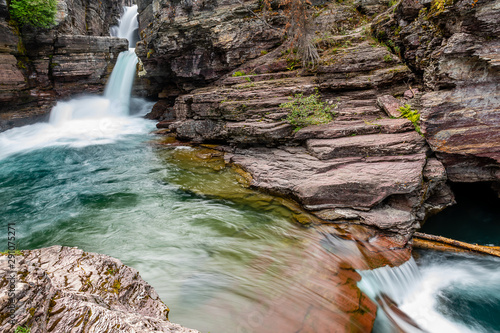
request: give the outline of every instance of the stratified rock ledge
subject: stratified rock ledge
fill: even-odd
[[[85,252],[76,248],[53,246],[47,248],[25,251],[15,257],[15,270],[9,271],[8,255],[0,255],[0,332],[13,332],[16,327],[21,326],[30,327],[32,333],[51,332],[109,332],[187,332],[194,333],[198,332],[167,321],[169,308],[162,302],[154,289],[141,278],[138,271],[125,265],[117,259],[101,254]],[[9,297],[8,293],[9,285],[8,278],[14,273],[16,277],[15,296],[17,303],[14,327],[9,322],[8,311]]]

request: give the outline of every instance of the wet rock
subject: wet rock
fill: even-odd
[[[426,209],[442,209],[453,202],[451,196],[451,201],[441,202],[437,208],[431,205],[424,207],[425,200],[434,193],[442,189],[451,193],[445,184],[446,176],[430,176],[432,172],[424,179],[423,172],[426,165],[426,156],[422,152],[423,143],[420,136],[411,134],[419,143],[412,150],[406,151],[410,155],[400,156],[396,147],[391,153],[389,148],[382,157],[366,157],[355,152],[339,156],[324,156],[321,160],[308,154],[304,148],[255,148],[243,150],[237,150],[230,156],[229,161],[241,166],[253,176],[251,185],[269,192],[294,198],[307,209],[317,213],[319,217],[328,220],[352,220],[402,234],[406,234],[418,226],[417,221],[425,217]],[[440,163],[436,160],[432,160],[435,169]],[[398,140],[408,140],[402,136]]]
[[[32,332],[189,332],[199,332],[184,328],[168,321],[168,308],[159,298],[155,290],[140,277],[137,271],[124,265],[118,260],[101,254],[85,252],[76,248],[53,246],[51,247],[28,251],[22,251],[22,255],[16,255],[16,279],[15,298],[19,301],[15,312],[16,326],[29,326]],[[0,272],[3,282],[10,274],[7,255],[1,255],[0,260]],[[2,313],[7,313],[8,298],[6,285],[4,283],[0,296]],[[1,330],[5,332],[14,328],[3,315],[4,320],[0,324]]]
[[[380,134],[364,135],[351,137],[347,137],[335,139],[309,139],[306,144],[308,151],[314,156],[321,160],[336,158],[356,156],[364,156],[368,157],[375,156],[384,156],[390,154],[404,155],[421,153],[425,153],[428,149],[424,139],[414,131],[398,134]]]
[[[154,119],[163,121],[170,122],[172,123],[175,119],[175,113],[171,104],[168,100],[160,100],[159,102],[155,103],[150,113],[148,113],[145,117],[145,118],[150,119]]]

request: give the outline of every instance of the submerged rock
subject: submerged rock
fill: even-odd
[[[167,321],[169,308],[162,302],[154,289],[142,279],[136,270],[125,265],[118,260],[105,255],[86,252],[76,248],[53,246],[48,248],[26,251],[22,251],[22,255],[16,255],[14,270],[9,269],[8,255],[0,255],[0,279],[1,283],[0,304],[1,319],[0,329],[3,333],[13,331],[17,326],[30,327],[32,333],[55,332],[176,332],[198,332]],[[7,278],[15,274],[15,299],[17,303],[14,326],[9,322],[8,311],[9,298],[8,293],[9,286]]]

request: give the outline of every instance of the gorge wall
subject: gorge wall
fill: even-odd
[[[252,176],[251,185],[268,192],[293,198],[324,221],[344,221],[366,224],[407,237],[430,212],[437,212],[453,202],[453,196],[446,184],[446,171],[408,120],[393,118],[377,105],[377,100],[384,96],[396,96],[407,102],[418,100],[416,95],[403,97],[411,85],[418,86],[418,77],[396,56],[370,36],[370,17],[357,10],[352,2],[320,2],[315,10],[315,42],[319,48],[320,59],[313,69],[303,68],[296,54],[289,51],[290,45],[282,40],[283,13],[278,9],[270,11],[267,22],[253,13],[259,12],[259,3],[232,1],[216,3],[210,16],[201,6],[188,10],[165,1],[139,1],[142,42],[138,43],[138,53],[144,65],[145,77],[153,82],[160,99],[154,110],[161,120],[160,127],[168,127],[179,139],[222,144],[227,162],[237,164]],[[335,121],[325,125],[307,127],[296,131],[284,119],[287,113],[278,106],[297,93],[310,94],[317,90],[323,101],[335,108]],[[171,58],[182,53],[183,67]],[[197,37],[184,31],[204,32]],[[173,61],[172,70],[163,68]],[[185,83],[189,77],[194,78],[191,85]],[[388,8],[386,1],[379,6]]]
[[[500,97],[498,88],[500,83],[499,67],[500,63],[500,1],[473,1],[467,0],[441,1],[445,5],[440,9],[428,1],[403,0],[395,11],[381,16],[374,23],[374,34],[392,46],[399,48],[402,58],[421,79],[426,90],[422,97],[422,130],[427,141],[436,155],[445,165],[449,179],[458,182],[470,182],[487,181],[498,183],[500,179]]]
[[[50,29],[19,27],[10,19],[6,1],[2,0],[0,6],[0,131],[16,126],[39,120],[48,114],[57,100],[67,98],[76,94],[101,92],[120,52],[128,49],[127,41],[117,38],[109,37],[109,27],[117,23],[122,9],[122,0],[93,1],[87,0],[58,0],[58,11],[56,17],[56,25]]]

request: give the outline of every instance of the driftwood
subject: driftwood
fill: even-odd
[[[465,252],[468,251],[486,254],[494,256],[500,257],[500,247],[486,246],[474,244],[471,244],[439,236],[431,235],[419,232],[415,232],[413,239],[413,247],[445,251]]]

